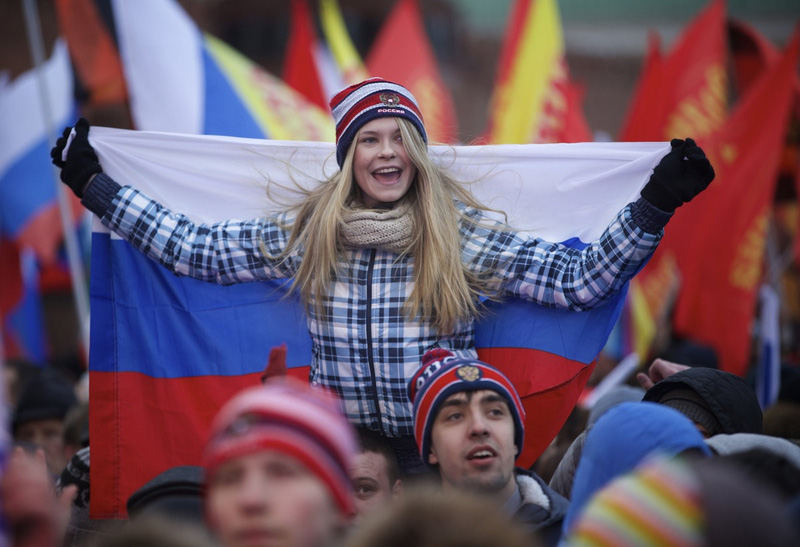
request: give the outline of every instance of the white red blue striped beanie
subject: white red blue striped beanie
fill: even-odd
[[[436,348],[424,353],[422,360],[422,366],[411,379],[408,386],[409,397],[413,404],[414,435],[423,462],[429,467],[428,456],[430,449],[432,427],[441,404],[450,396],[456,393],[467,391],[490,390],[497,392],[506,399],[514,421],[515,429],[514,440],[518,450],[523,450],[525,412],[516,389],[508,378],[492,366],[476,359],[458,357],[448,350],[441,348]]]
[[[207,484],[212,484],[212,480],[220,465],[232,459],[263,451],[277,451],[295,458],[303,464],[326,485],[342,514],[351,515],[355,512],[349,470],[358,452],[355,432],[343,414],[338,403],[331,395],[292,378],[268,379],[264,384],[243,390],[224,405],[213,420],[209,437],[203,456]]]
[[[408,120],[417,128],[423,139],[427,144],[427,138],[422,115],[416,100],[408,89],[399,84],[375,77],[350,86],[335,94],[329,103],[336,127],[336,155],[338,166],[342,166],[348,150],[360,128],[371,120],[383,117],[399,117]]]

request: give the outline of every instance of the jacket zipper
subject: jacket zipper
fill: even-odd
[[[377,380],[373,355],[373,343],[371,331],[372,317],[371,309],[372,295],[372,279],[374,268],[376,253],[376,249],[370,249],[370,258],[367,273],[366,321],[366,327],[368,362],[371,375],[373,405],[374,403],[381,434],[385,434],[379,403]]]

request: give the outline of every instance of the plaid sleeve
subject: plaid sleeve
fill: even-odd
[[[523,233],[487,227],[483,218],[480,224],[464,223],[462,227],[465,260],[474,271],[489,276],[492,290],[526,299],[546,306],[579,310],[588,309],[602,303],[617,291],[642,268],[654,251],[664,232],[653,234],[645,232],[635,221],[629,205],[622,209],[600,237],[583,249],[547,242],[537,238],[527,238]]]
[[[135,247],[176,274],[225,285],[244,282],[289,277],[293,275],[297,264],[297,256],[290,256],[282,262],[268,259],[263,250],[275,257],[286,248],[289,232],[274,217],[245,221],[226,221],[211,225],[195,224],[185,216],[174,213],[131,187],[121,187],[102,219],[103,224],[129,242]]]

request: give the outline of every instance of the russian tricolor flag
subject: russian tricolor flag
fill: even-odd
[[[221,403],[240,388],[257,383],[273,347],[287,342],[289,373],[304,376],[311,358],[310,342],[302,310],[294,298],[285,299],[279,283],[254,283],[224,287],[172,275],[95,222],[93,239],[91,356],[92,513],[97,518],[123,515],[126,498],[145,481],[169,466],[198,463],[207,425]],[[312,184],[336,167],[331,144],[125,131],[94,127],[89,135],[106,171],[118,181],[138,188],[176,211],[186,213],[198,222],[254,217],[280,208],[281,200],[295,197],[279,189],[297,184]],[[510,225],[535,232],[552,241],[588,242],[596,238],[623,205],[634,199],[649,173],[667,149],[666,143],[601,143],[578,145],[518,145],[433,148],[434,154],[454,169],[461,180],[476,181],[472,189],[485,204],[506,211]],[[500,367],[516,383],[529,415],[526,450],[527,464],[548,444],[569,413],[618,314],[623,294],[617,301],[591,312],[577,313],[553,310],[522,302],[506,302],[479,326],[477,340],[483,358]],[[266,186],[272,183],[269,202]]]
[[[55,45],[52,56],[39,68],[28,71],[12,81],[0,82],[0,212],[0,257],[3,282],[0,297],[0,316],[4,342],[0,347],[9,356],[42,363],[46,356],[46,350],[38,283],[40,263],[54,262],[63,233],[58,206],[56,173],[50,162],[49,151],[56,134],[52,133],[75,119],[75,111],[72,96],[73,81],[66,46],[60,39]]]

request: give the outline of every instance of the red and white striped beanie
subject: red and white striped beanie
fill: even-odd
[[[206,473],[206,482],[210,483],[220,465],[232,459],[262,451],[273,450],[292,456],[301,462],[327,486],[338,506],[344,514],[354,514],[352,487],[349,478],[349,470],[358,451],[355,432],[343,414],[338,403],[331,395],[292,378],[270,379],[263,384],[243,390],[222,407],[212,422],[210,436],[203,455],[203,463]]]
[[[350,146],[360,128],[373,119],[384,117],[399,117],[410,121],[417,128],[423,139],[427,144],[427,136],[418,103],[409,90],[403,86],[380,78],[374,77],[350,86],[337,93],[330,101],[330,106],[336,127],[336,153],[337,163],[341,167]]]

